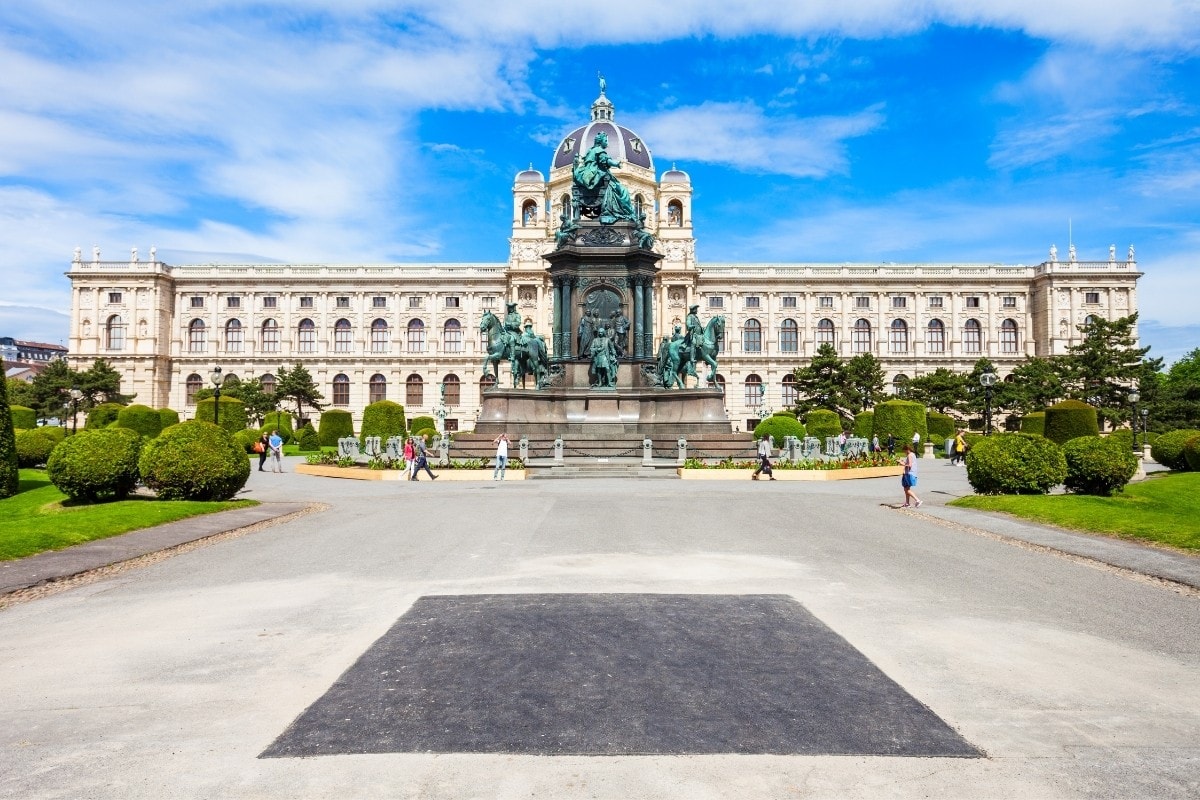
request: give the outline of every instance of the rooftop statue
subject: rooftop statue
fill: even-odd
[[[576,159],[573,171],[575,193],[578,198],[582,213],[588,216],[597,217],[602,224],[611,224],[619,220],[640,221],[634,209],[629,193],[621,182],[612,173],[613,169],[620,166],[620,162],[611,158],[607,152],[608,136],[604,131],[596,135],[592,146],[584,155]]]

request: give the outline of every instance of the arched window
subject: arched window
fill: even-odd
[[[640,219],[644,213],[644,199],[641,194],[637,194],[634,199],[634,203],[635,215]]]
[[[787,374],[782,381],[782,403],[786,406],[793,406],[797,404],[799,399],[798,388],[796,382],[795,374]]]
[[[563,194],[560,198],[559,206],[560,208],[560,213],[564,214],[569,217],[571,216],[571,200],[569,194]]]
[[[446,321],[443,328],[443,350],[447,353],[460,353],[463,349],[463,340],[461,323],[455,319],[451,319]]]
[[[386,399],[387,382],[385,377],[381,374],[375,374],[369,380],[369,403],[375,403]]]
[[[244,333],[241,322],[236,319],[230,319],[225,326],[225,348],[226,352],[235,353],[239,353],[243,351],[244,339]]]
[[[406,398],[405,402],[407,406],[419,406],[423,404],[423,381],[420,375],[416,374],[410,374],[406,380]]]
[[[448,374],[443,377],[443,382],[445,389],[445,402],[447,406],[454,406],[460,404],[461,392],[461,382],[457,375],[453,374]]]
[[[335,324],[334,335],[334,351],[341,353],[351,352],[352,348],[352,326],[348,319],[338,319]]]
[[[832,346],[836,346],[835,331],[835,325],[831,319],[826,318],[820,320],[817,325],[816,332],[816,344],[819,346],[823,344],[828,344]]]
[[[743,331],[743,352],[750,353],[762,352],[762,330],[760,322],[755,319],[750,319],[746,321]]]
[[[277,382],[276,377],[272,374],[267,373],[262,375],[259,380],[261,390],[268,395],[274,395],[277,387]]]
[[[191,353],[204,353],[206,350],[206,327],[204,321],[200,319],[194,319],[189,323],[188,330],[188,351]]]
[[[797,321],[790,319],[784,319],[781,324],[780,331],[780,351],[786,353],[794,353],[798,352],[799,333]]]
[[[305,353],[312,353],[316,352],[316,332],[315,323],[310,319],[304,319],[299,323],[298,330],[298,352]]]
[[[125,343],[125,326],[122,319],[119,315],[112,315],[107,319],[105,333],[106,349],[115,351],[124,349]]]
[[[756,374],[751,374],[746,377],[744,388],[745,404],[749,407],[757,408],[763,404],[764,388],[761,377]]]
[[[908,389],[909,377],[903,374],[897,374],[892,381],[893,394],[899,398],[905,398],[908,394]]]
[[[864,318],[860,318],[855,322],[852,333],[852,348],[854,353],[862,353],[871,352],[872,346],[871,337],[872,335],[870,322]]]
[[[521,219],[522,217],[522,225],[526,227],[537,226],[538,220],[537,203],[531,199],[525,201],[522,206]]]
[[[203,387],[203,380],[199,374],[193,373],[187,377],[185,384],[185,403],[188,405],[195,405],[195,395]]]
[[[900,319],[896,319],[890,324],[889,339],[889,348],[891,353],[907,353],[909,350],[908,327],[905,321]]]
[[[350,378],[344,374],[339,374],[333,377],[332,386],[332,404],[336,406],[348,406],[350,395]]]
[[[945,338],[945,325],[941,320],[933,319],[928,324],[926,334],[926,348],[928,353],[944,353],[946,341]]]
[[[479,384],[481,392],[487,389],[494,387],[496,384],[496,377],[489,372],[481,377]]]
[[[718,373],[715,377],[714,382],[720,389],[723,395],[725,393],[726,385],[726,380],[724,376]]]
[[[424,323],[419,319],[412,319],[407,326],[407,352],[412,353],[424,353],[426,344],[426,336]]]
[[[389,351],[390,347],[390,333],[387,321],[380,318],[374,320],[371,324],[370,334],[371,352],[378,353],[385,353]]]
[[[1001,352],[1009,354],[1013,354],[1019,352],[1019,343],[1018,326],[1015,320],[1011,319],[1005,319],[1002,323],[1000,333]]]
[[[681,227],[683,224],[682,209],[682,205],[680,201],[676,199],[672,199],[667,206],[667,225],[673,227]]]
[[[1083,322],[1084,327],[1089,327],[1095,324],[1098,318],[1094,315],[1087,315]]]
[[[272,319],[268,319],[263,322],[261,329],[261,340],[262,352],[270,353],[279,352],[280,348],[280,331],[276,320]]]
[[[964,325],[963,338],[963,349],[964,353],[980,353],[982,349],[982,330],[981,325],[977,319],[968,319]]]

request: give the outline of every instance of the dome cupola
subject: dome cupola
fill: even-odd
[[[586,152],[600,132],[608,135],[608,154],[625,165],[639,167],[654,172],[653,160],[649,149],[636,133],[614,122],[614,106],[605,94],[606,82],[600,78],[601,93],[591,106],[591,119],[588,124],[574,130],[563,139],[554,154],[551,170],[572,166],[575,156]]]

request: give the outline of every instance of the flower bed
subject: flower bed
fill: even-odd
[[[820,481],[890,477],[897,477],[903,474],[903,466],[896,464],[894,459],[874,455],[853,460],[848,458],[796,462],[780,461],[772,464],[774,477],[778,480],[795,481]],[[682,467],[677,470],[681,478],[695,480],[743,480],[749,478],[758,467],[758,460],[735,461],[730,459],[710,464],[697,459],[687,459]]]
[[[402,469],[374,469],[365,465],[343,466],[309,463],[311,464],[299,464],[294,468],[297,474],[357,480],[406,481],[406,472]],[[446,468],[432,467],[439,480],[460,481],[475,481],[492,480],[493,468],[476,468],[456,467]],[[506,471],[505,480],[525,480],[525,469],[510,467]],[[428,480],[427,474],[422,480]]]

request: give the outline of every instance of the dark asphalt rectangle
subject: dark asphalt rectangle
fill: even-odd
[[[263,757],[412,752],[618,755],[641,754],[831,754],[978,757],[982,754],[791,597],[777,595],[539,594],[422,597],[263,753]]]

